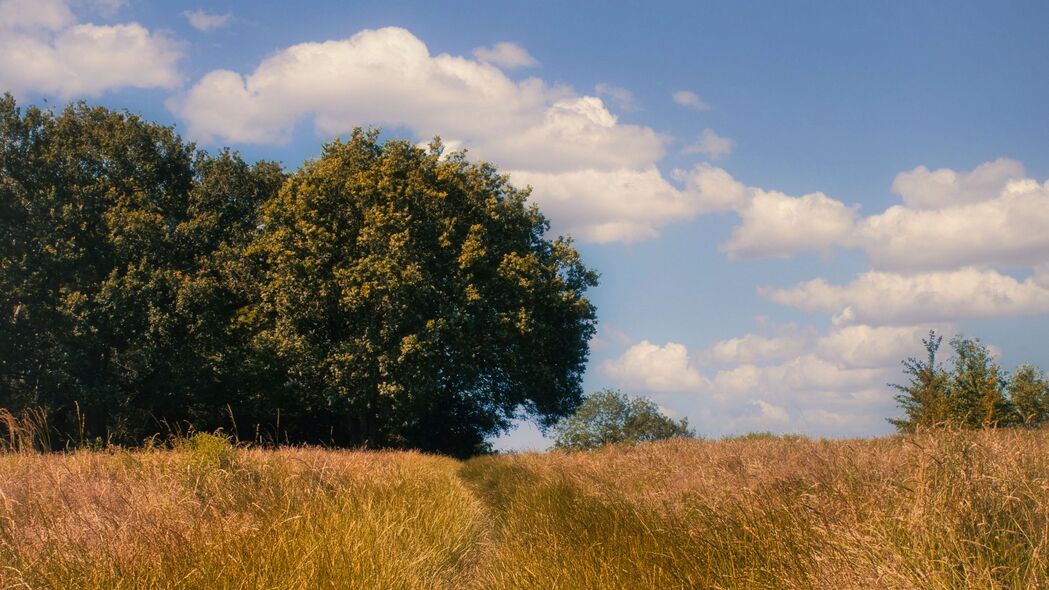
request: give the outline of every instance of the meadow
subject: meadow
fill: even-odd
[[[393,589],[772,588],[1049,588],[1049,431],[1011,429],[995,431],[953,431],[860,440],[819,440],[761,435],[714,441],[683,439],[575,453],[555,452],[484,456],[465,461],[413,452],[355,451],[297,447],[268,449],[232,444],[221,436],[202,434],[143,449],[110,448],[53,454],[11,450],[0,455],[0,588],[40,589],[203,588],[244,589],[387,588]]]

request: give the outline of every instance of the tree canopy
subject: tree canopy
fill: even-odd
[[[226,426],[265,432],[280,440],[377,447],[398,446],[468,455],[523,413],[547,426],[572,411],[581,400],[580,384],[596,314],[585,293],[598,279],[566,238],[546,239],[547,219],[490,164],[469,162],[463,153],[445,153],[438,140],[425,149],[400,140],[380,141],[378,132],[357,130],[348,139],[325,145],[321,156],[290,175],[273,162],[247,163],[228,149],[211,155],[182,140],[173,130],[128,114],[77,104],[57,115],[35,108],[20,110],[9,95],[0,104],[0,408],[45,407],[57,431],[134,444],[166,423],[204,429]]]
[[[638,397],[630,397],[618,391],[606,389],[589,395],[572,415],[562,419],[554,426],[555,448],[569,450],[587,450],[610,444],[647,442],[678,437],[693,437],[694,433],[688,425],[687,419],[676,421],[664,415],[652,401]]]

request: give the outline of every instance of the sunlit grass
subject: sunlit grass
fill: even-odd
[[[202,435],[177,443],[174,449],[82,451],[61,455],[11,452],[0,456],[0,588],[563,588],[1049,588],[1049,431],[945,432],[870,440],[828,441],[763,436],[721,441],[673,441],[585,453],[553,453],[482,457],[465,462],[414,453],[237,448],[220,437]]]

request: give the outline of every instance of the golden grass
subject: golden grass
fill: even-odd
[[[1049,431],[943,432],[869,440],[819,441],[766,437],[721,441],[674,441],[586,453],[551,453],[482,457],[465,462],[414,453],[234,448],[214,437],[198,436],[169,450],[76,452],[64,455],[0,454],[0,588],[472,588],[477,589],[602,588],[1049,588]]]

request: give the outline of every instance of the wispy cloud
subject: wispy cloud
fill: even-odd
[[[701,111],[705,111],[710,109],[709,105],[702,101],[696,93],[688,90],[680,90],[672,93],[672,98],[675,103],[681,106]]]
[[[186,11],[182,13],[191,26],[199,31],[206,32],[225,27],[231,23],[233,17],[231,13],[218,14],[216,13],[210,13],[202,9],[198,9],[193,11]]]
[[[719,135],[711,129],[708,128],[703,131],[697,141],[684,147],[682,151],[683,155],[696,154],[700,154],[705,155],[714,160],[719,159],[732,153],[736,144],[732,139],[725,137]]]

